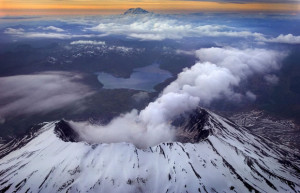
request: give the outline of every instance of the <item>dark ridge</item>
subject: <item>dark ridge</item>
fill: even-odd
[[[300,173],[300,168],[299,168],[295,165],[290,162],[291,161],[285,160],[279,160],[277,161],[287,167],[291,167],[292,168],[298,172],[299,175]],[[300,161],[300,158],[299,159]]]
[[[173,125],[177,128],[178,128],[176,134],[176,141],[178,141],[184,143],[190,142],[191,143],[197,143],[205,139],[210,135],[211,131],[204,128],[208,121],[209,115],[209,113],[205,110],[201,108],[197,108],[194,112],[186,115],[182,115],[173,121],[172,124]]]
[[[10,188],[12,184],[9,184],[9,185],[0,190],[1,193],[5,193],[8,189],[9,191],[9,187]]]
[[[54,170],[56,168],[52,168],[45,178],[44,179],[42,183],[40,184],[39,189],[41,189],[41,188],[47,180],[50,175]]]
[[[165,159],[166,157],[165,153],[162,147],[160,146],[162,145],[159,145],[160,149],[160,155],[161,153],[164,157]]]
[[[59,121],[60,122],[55,123],[54,133],[62,140],[66,142],[77,142],[79,141],[79,137],[78,133],[77,133],[70,127],[69,123],[63,120]]]
[[[74,182],[74,179],[70,179],[72,180],[69,180],[62,185],[58,190],[58,192],[62,191],[63,190],[69,186]]]
[[[35,137],[36,137],[38,132],[42,127],[46,125],[46,123],[43,123],[39,124],[31,126],[27,135],[20,137],[17,136],[17,137],[10,139],[3,140],[2,144],[6,144],[2,146],[0,148],[0,159],[4,157],[9,154],[9,153],[21,148],[24,146]]]
[[[256,164],[259,168],[270,176],[275,177],[273,178],[277,178],[284,182],[292,189],[296,192],[295,188],[294,190],[295,184],[293,182],[286,179],[280,176],[276,175],[275,175],[266,169],[262,166],[255,160],[254,160]]]
[[[277,191],[277,189],[267,178],[262,175],[256,170],[254,166],[254,162],[261,168],[260,164],[255,160],[252,161],[253,158],[247,157],[246,156],[247,161],[247,165],[251,168],[251,170],[259,176],[264,179],[268,186],[269,186],[273,189]]]
[[[188,162],[192,169],[194,173],[198,179],[201,179],[201,176],[196,172],[194,168],[190,162]]]
[[[26,183],[27,179],[24,179],[14,187],[16,188],[15,192],[18,192]]]
[[[137,167],[139,168],[140,164],[139,166],[139,157],[137,149],[135,147],[135,151],[134,151],[137,157],[138,165]]]

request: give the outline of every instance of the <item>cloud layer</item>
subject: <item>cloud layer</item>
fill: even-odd
[[[186,37],[207,37],[205,36],[214,37],[222,36],[233,37],[258,37],[262,35],[258,33],[254,33],[247,31],[240,31],[236,29],[223,25],[205,25],[195,24],[188,22],[183,22],[175,19],[171,19],[160,17],[155,17],[152,16],[148,17],[144,17],[136,18],[128,17],[122,18],[122,22],[118,22],[111,20],[102,23],[94,27],[88,29],[96,32],[100,32],[108,35],[112,34],[125,35],[129,37],[134,38],[145,40],[153,40],[176,39],[180,39]]]
[[[91,90],[86,86],[78,82],[82,77],[81,75],[63,72],[46,72],[44,73],[29,75],[21,75],[5,77],[0,77],[0,101],[6,101],[3,106],[0,103],[0,119],[4,119],[11,116],[15,116],[24,114],[41,113],[46,113],[70,104],[91,94],[92,94]]]
[[[72,35],[68,34],[52,32],[29,32],[22,28],[6,28],[4,31],[5,34],[7,34],[23,38],[46,38],[63,39],[68,39],[72,37]],[[49,30],[48,27],[47,29],[43,29],[45,30]],[[52,25],[51,27],[53,27]],[[55,31],[57,31],[56,29]]]
[[[11,36],[22,38],[32,38],[30,39],[39,38],[58,39],[62,39],[81,38],[100,37],[104,35],[94,34],[79,34],[65,33],[65,30],[61,29],[62,28],[57,28],[53,26],[48,26],[50,27],[42,28],[42,32],[39,28],[34,31],[29,31],[22,28],[7,28],[4,30],[4,34],[13,35]],[[45,30],[48,31],[56,31],[54,32],[44,32]]]
[[[192,22],[187,19],[177,19],[165,16],[155,15],[151,15],[135,17],[133,16],[118,16],[100,19],[99,24],[93,27],[86,27],[86,24],[94,25],[95,21],[92,23],[88,20],[82,23],[82,34],[77,34],[67,33],[66,30],[53,26],[44,27],[42,28],[26,30],[22,28],[6,28],[3,33],[23,38],[49,38],[66,39],[84,37],[99,37],[111,35],[123,35],[127,37],[142,40],[153,40],[158,41],[168,39],[176,40],[188,37],[230,37],[249,38],[247,37],[259,38],[263,36],[262,34],[243,30],[237,28],[224,25],[209,25],[201,23]]]
[[[273,43],[300,44],[300,36],[296,36],[292,34],[281,34],[276,37],[268,37],[267,35],[247,29],[225,25],[219,23],[213,24],[203,21],[196,21],[189,17],[188,16],[179,18],[152,14],[145,16],[114,16],[101,18],[97,21],[93,20],[82,20],[80,24],[82,29],[74,34],[72,28],[68,29],[64,29],[53,26],[42,27],[26,29],[22,28],[15,28],[9,27],[4,30],[4,33],[21,38],[47,38],[60,39],[83,38],[91,38],[102,37],[112,35],[121,35],[130,38],[141,40],[146,40],[159,41],[167,39],[178,40],[191,37],[195,38],[212,37],[225,37],[250,39],[258,43],[262,42]],[[87,40],[79,40],[83,42],[73,41],[74,44],[96,44],[96,41],[92,42],[88,42]],[[208,19],[203,17],[200,19]],[[94,26],[92,27],[86,27],[88,26]]]
[[[300,44],[300,36],[295,36],[291,34],[287,34],[287,35],[280,34],[279,36],[275,38],[270,38],[260,37],[257,39],[264,42],[277,43],[294,44]]]

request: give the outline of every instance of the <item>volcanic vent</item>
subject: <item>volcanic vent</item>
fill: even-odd
[[[193,143],[197,143],[207,138],[212,131],[211,126],[209,121],[210,119],[209,113],[205,109],[199,108],[190,113],[186,113],[181,115],[171,122],[170,127],[174,128],[173,129],[174,135],[172,141],[161,141],[160,143],[166,142],[170,142]],[[66,142],[78,142],[85,141],[75,129],[71,126],[75,123],[72,124],[64,120],[62,120],[56,123],[55,122],[55,127],[54,131],[58,137],[62,140]],[[118,141],[114,141],[119,143],[126,142],[131,142],[129,141]],[[101,141],[97,142],[101,144]]]

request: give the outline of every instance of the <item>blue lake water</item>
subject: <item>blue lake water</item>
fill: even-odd
[[[108,89],[117,89],[124,88],[137,90],[141,90],[150,92],[154,91],[154,86],[162,82],[171,77],[173,77],[171,73],[165,70],[163,70],[159,68],[159,64],[153,64],[148,66],[140,68],[136,68],[129,78],[119,78],[112,75],[108,73],[103,72],[97,73],[97,77],[99,82],[100,82],[104,85],[103,88]]]

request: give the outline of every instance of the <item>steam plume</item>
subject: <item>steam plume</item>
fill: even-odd
[[[200,61],[190,68],[185,68],[178,76],[176,80],[166,87],[158,98],[141,111],[134,110],[129,113],[120,116],[111,121],[108,125],[102,126],[97,126],[86,123],[72,123],[72,126],[79,132],[82,139],[93,143],[130,142],[139,147],[145,148],[163,142],[172,141],[174,137],[174,128],[169,124],[173,119],[183,113],[194,110],[200,104],[209,105],[212,101],[223,97],[240,99],[243,95],[242,93],[236,93],[233,88],[239,86],[241,81],[256,73],[267,73],[279,69],[281,65],[281,61],[286,55],[286,53],[280,53],[274,50],[258,49],[249,49],[241,50],[233,48],[204,48],[195,52]],[[248,98],[250,92],[253,99],[255,99],[255,95],[249,91],[244,94]]]

